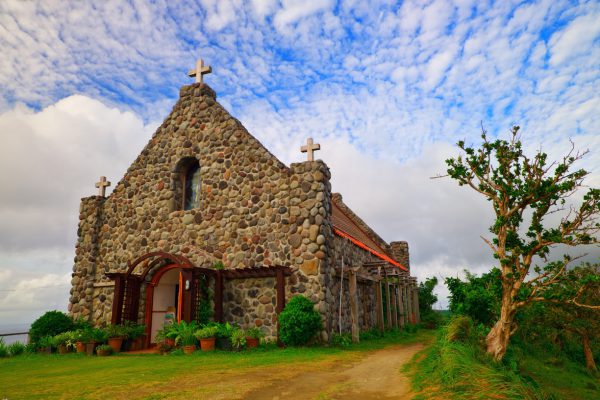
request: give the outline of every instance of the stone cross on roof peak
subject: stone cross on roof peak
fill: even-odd
[[[196,67],[188,72],[188,76],[191,77],[196,77],[195,82],[198,83],[202,83],[203,81],[203,75],[208,74],[212,72],[212,67],[210,66],[206,66],[205,67],[204,62],[201,58],[196,61]]]
[[[308,159],[308,161],[314,161],[314,151],[320,150],[320,144],[314,144],[312,138],[308,138],[307,143],[307,145],[301,147],[300,149],[302,153],[307,153]]]
[[[98,195],[104,197],[105,197],[106,186],[107,187],[111,186],[111,182],[107,180],[105,176],[101,176],[100,179],[100,181],[95,184],[95,187],[100,189]]]

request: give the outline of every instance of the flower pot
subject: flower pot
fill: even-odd
[[[247,348],[254,348],[258,347],[259,343],[259,339],[256,338],[246,337],[246,344]]]
[[[79,341],[77,342],[76,343],[76,352],[78,353],[82,353],[86,352],[86,343]]]
[[[112,351],[111,350],[103,349],[98,349],[97,351],[97,355],[102,357],[111,355]]]
[[[52,347],[50,346],[46,346],[48,347],[41,347],[37,349],[37,352],[41,354],[51,354],[52,352]]]
[[[58,346],[58,353],[62,355],[66,354],[70,351],[69,350],[67,346],[68,345],[63,344],[59,345]]]
[[[89,354],[90,356],[94,354],[94,351],[96,346],[96,342],[92,341],[85,344],[85,350],[88,356]]]
[[[166,338],[165,340],[165,344],[166,344],[171,347],[175,347],[175,339],[170,338]]]
[[[108,341],[108,346],[109,344],[112,348],[114,352],[119,352],[121,348],[123,340],[123,338],[121,337],[116,337],[112,338],[109,338]]]
[[[216,348],[223,350],[230,351],[232,350],[232,346],[229,338],[216,338]]]
[[[145,335],[144,335],[137,337],[133,342],[133,350],[142,350],[144,346],[144,343]]]
[[[191,354],[196,351],[196,346],[194,345],[185,345],[184,347],[183,345],[183,350],[184,354]]]
[[[213,351],[215,348],[215,343],[216,339],[214,337],[212,338],[200,339],[201,349],[203,351]]]

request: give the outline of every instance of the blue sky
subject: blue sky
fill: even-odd
[[[592,171],[589,184],[598,186],[600,110],[600,5],[598,1],[408,1],[258,0],[252,1],[204,0],[200,1],[0,2],[0,219],[0,321],[37,314],[46,306],[65,308],[73,258],[79,198],[95,193],[93,185],[101,174],[116,183],[176,101],[180,87],[191,82],[186,73],[200,56],[214,69],[205,81],[218,93],[218,100],[285,164],[302,160],[298,147],[310,136],[324,149],[318,154],[332,169],[334,190],[387,240],[409,240],[414,272],[418,277],[457,275],[465,267],[481,273],[494,264],[479,236],[486,234],[491,216],[486,202],[449,182],[428,179],[444,170],[443,160],[457,153],[454,144],[461,139],[477,143],[482,122],[493,137],[505,135],[513,124],[522,125],[525,143],[532,152],[541,148],[555,158],[568,151],[570,137],[579,148],[592,150],[580,165]]]

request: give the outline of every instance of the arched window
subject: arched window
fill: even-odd
[[[201,181],[199,160],[194,157],[185,157],[178,162],[173,171],[172,178],[172,187],[174,191],[172,210],[190,210],[199,207],[200,201]]]
[[[183,203],[183,210],[189,210],[198,207],[199,203],[200,185],[200,168],[198,163],[192,163],[188,168],[185,174],[184,190]]]

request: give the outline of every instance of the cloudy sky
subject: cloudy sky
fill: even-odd
[[[600,5],[598,1],[454,1],[266,0],[132,1],[78,2],[74,1],[0,1],[0,308],[0,325],[30,321],[47,309],[66,309],[76,234],[80,198],[97,193],[94,184],[102,174],[116,183],[175,103],[180,87],[192,81],[185,75],[199,56],[214,68],[205,81],[217,92],[219,101],[286,164],[303,160],[299,147],[310,136],[323,146],[319,155],[332,169],[334,191],[342,192],[345,201],[387,240],[409,240],[413,273],[419,278],[457,276],[463,268],[484,273],[494,262],[479,235],[486,235],[492,216],[487,202],[451,181],[429,178],[444,171],[443,160],[457,154],[455,143],[461,139],[477,144],[482,122],[492,137],[505,137],[511,125],[520,124],[529,151],[542,149],[556,158],[568,150],[570,137],[579,148],[592,150],[580,165],[592,171],[588,184],[600,186]],[[445,288],[439,287],[441,306],[447,305]]]

